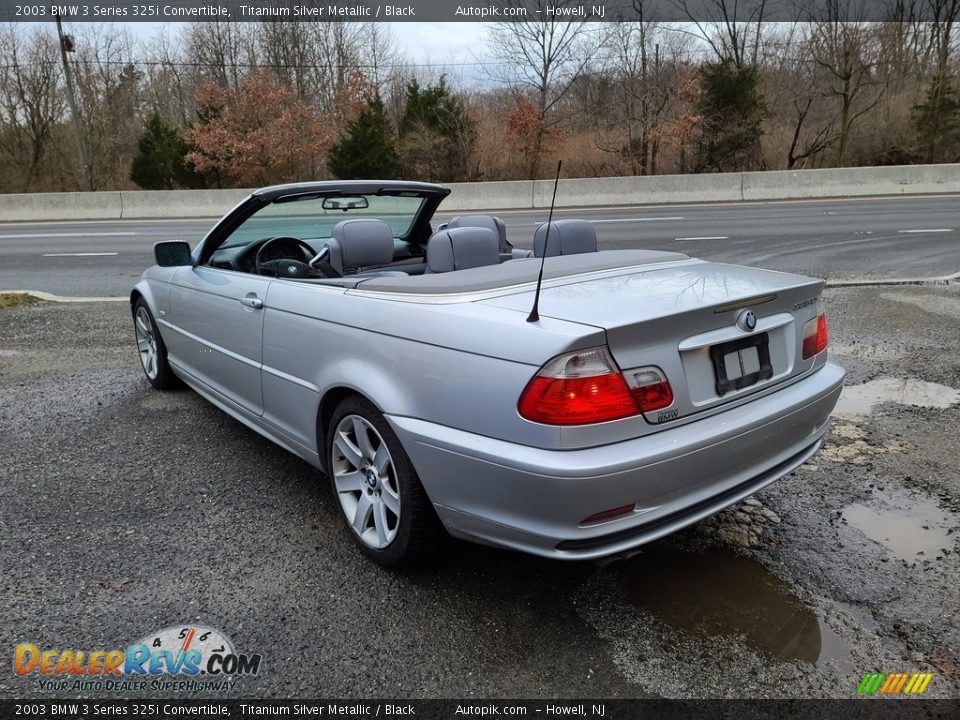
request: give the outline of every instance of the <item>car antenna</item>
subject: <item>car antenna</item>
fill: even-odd
[[[530,313],[526,322],[537,322],[540,318],[538,310],[545,261],[547,254],[547,250],[556,196],[562,164],[562,159],[558,163],[552,199],[548,217],[547,226],[544,242],[543,250],[533,305]]]

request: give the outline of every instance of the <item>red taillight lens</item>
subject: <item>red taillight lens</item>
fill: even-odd
[[[802,355],[803,359],[808,359],[818,354],[827,348],[828,344],[828,329],[826,319],[824,313],[820,313],[816,318],[807,322],[804,327],[804,333],[802,349]]]
[[[673,395],[671,386],[661,371],[653,366],[624,371],[624,375],[633,397],[641,412],[648,412],[665,408],[673,403]]]
[[[522,417],[535,422],[554,425],[576,425],[598,423],[636,415],[639,409],[627,384],[604,348],[595,348],[561,356],[549,362],[527,385],[518,403],[518,411]]]

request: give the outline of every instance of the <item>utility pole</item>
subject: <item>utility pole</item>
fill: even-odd
[[[86,155],[73,86],[71,70],[67,58],[67,52],[73,52],[73,40],[68,36],[64,36],[60,16],[56,15],[56,21],[66,86],[68,103],[70,107],[81,173],[82,184],[86,190],[90,191],[94,190],[86,159]]]

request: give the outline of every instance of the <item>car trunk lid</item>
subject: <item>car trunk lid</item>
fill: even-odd
[[[675,401],[670,407],[645,415],[646,420],[660,425],[770,388],[810,369],[815,359],[803,360],[800,352],[804,322],[816,317],[823,281],[792,274],[695,260],[674,265],[641,267],[589,279],[568,278],[543,286],[540,303],[540,315],[603,328],[611,354],[623,371],[651,365],[662,369],[674,390]],[[534,291],[525,289],[478,301],[490,305],[529,313]]]

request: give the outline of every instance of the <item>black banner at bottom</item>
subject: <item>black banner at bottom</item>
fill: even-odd
[[[231,699],[227,700],[0,700],[0,718],[75,720],[93,718],[151,718],[155,720],[171,720],[175,718],[319,718],[325,720],[400,720],[404,718],[422,718],[451,720],[516,718],[594,720],[698,720],[702,718],[740,720],[776,718],[864,720],[952,720],[960,717],[960,699],[945,700],[859,698],[844,700],[536,700],[354,700],[332,699],[282,700]]]

